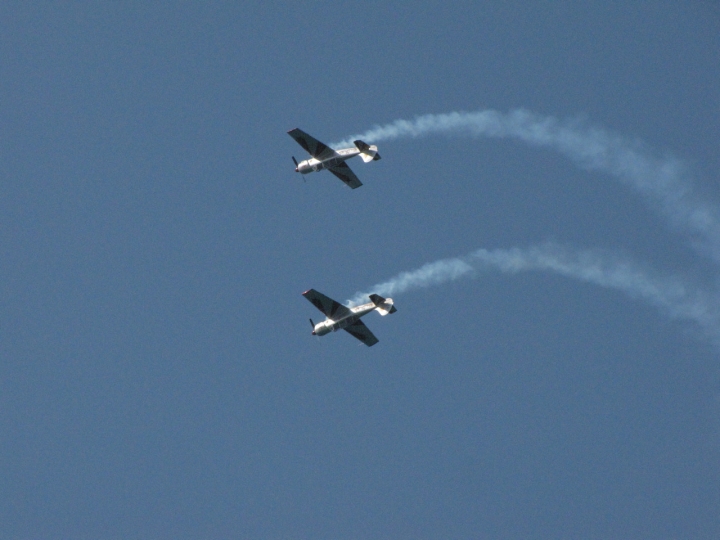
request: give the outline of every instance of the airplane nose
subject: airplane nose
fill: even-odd
[[[311,334],[314,335],[316,335],[316,333],[314,329]]]

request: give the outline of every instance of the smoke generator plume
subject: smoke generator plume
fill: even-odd
[[[629,140],[600,128],[588,127],[578,120],[560,121],[556,118],[538,115],[521,109],[504,114],[494,110],[485,110],[471,113],[459,112],[418,116],[413,120],[398,120],[354,136],[333,146],[350,146],[353,139],[360,139],[375,142],[403,138],[417,138],[433,134],[482,136],[492,138],[515,138],[532,145],[553,148],[585,169],[608,173],[630,186],[657,207],[673,226],[695,236],[703,252],[709,254],[716,262],[720,262],[720,208],[700,199],[693,191],[693,182],[680,161],[673,157],[659,158],[654,156],[638,142]]]
[[[401,273],[385,282],[374,285],[369,290],[383,296],[424,288],[468,277],[474,277],[485,271],[498,271],[505,274],[513,274],[529,271],[547,271],[585,282],[620,291],[633,298],[639,298],[658,308],[673,319],[691,321],[699,325],[710,339],[720,345],[720,313],[717,302],[706,292],[685,283],[677,277],[662,277],[652,274],[630,260],[611,253],[595,250],[570,251],[554,243],[547,243],[524,249],[519,248],[490,250],[480,249],[463,257],[445,259],[424,265],[416,270]],[[364,302],[369,293],[359,291],[347,304],[351,306]]]
[[[658,209],[673,227],[691,235],[693,246],[720,264],[720,207],[703,200],[694,192],[692,180],[683,164],[674,157],[656,157],[640,143],[577,120],[560,120],[519,109],[506,114],[493,110],[422,115],[412,120],[398,120],[351,137],[332,146],[350,146],[352,140],[359,139],[375,142],[404,138],[417,138],[434,134],[517,139],[532,145],[554,149],[584,169],[607,173],[632,188]],[[491,250],[481,249],[462,257],[446,259],[426,264],[415,270],[401,273],[387,281],[374,286],[369,290],[385,296],[444,283],[490,271],[512,274],[527,271],[546,271],[618,291],[651,304],[673,319],[691,321],[699,325],[713,342],[720,347],[720,304],[718,296],[675,277],[662,277],[619,255],[597,250],[570,251],[550,242],[525,249]],[[347,304],[354,305],[364,301],[367,293],[357,293]]]

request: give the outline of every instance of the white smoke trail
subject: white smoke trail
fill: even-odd
[[[547,243],[526,249],[492,250],[481,249],[463,257],[440,260],[423,266],[413,271],[401,273],[387,281],[371,287],[368,292],[359,292],[347,303],[351,306],[366,302],[369,293],[375,293],[385,296],[474,276],[480,271],[493,269],[509,275],[525,271],[548,271],[585,282],[620,291],[634,298],[639,298],[658,308],[673,319],[692,321],[699,325],[714,342],[720,345],[720,311],[716,297],[689,285],[676,277],[659,277],[644,270],[637,264],[613,254],[596,250],[588,250],[571,252],[553,243]]]
[[[516,110],[506,114],[491,109],[472,113],[458,112],[418,116],[413,120],[398,120],[386,125],[377,127],[332,145],[333,147],[352,146],[352,140],[361,139],[371,143],[406,137],[416,138],[432,134],[463,134],[499,138],[516,138],[533,145],[553,148],[586,169],[606,172],[622,181],[656,204],[673,225],[699,237],[701,249],[720,263],[720,210],[717,206],[703,201],[693,193],[693,184],[682,164],[673,157],[659,158],[654,156],[638,142],[631,141],[602,129],[584,126],[580,121],[560,121],[555,118],[538,115],[524,110]]]

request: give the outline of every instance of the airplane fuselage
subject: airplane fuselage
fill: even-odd
[[[336,320],[327,318],[325,321],[318,323],[314,326],[312,334],[320,336],[342,329],[354,323],[368,313],[369,313],[379,307],[372,302],[354,307],[349,309],[351,313],[344,317]]]
[[[302,174],[307,174],[312,172],[316,172],[336,166],[345,161],[360,154],[360,150],[356,148],[347,148],[345,149],[336,150],[336,155],[322,161],[315,158],[312,158],[299,162],[296,168],[296,172],[300,172]]]

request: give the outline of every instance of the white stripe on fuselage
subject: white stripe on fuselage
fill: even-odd
[[[360,154],[360,150],[356,148],[346,148],[344,149],[336,150],[336,155],[332,156],[325,160],[321,161],[315,158],[311,158],[307,160],[303,161],[298,164],[298,173],[307,174],[311,172],[315,172],[335,166],[347,160]]]
[[[377,306],[373,302],[350,308],[351,313],[346,316],[346,317],[335,320],[329,318],[315,325],[314,330],[318,335],[323,335],[332,331],[336,331],[344,328],[352,324],[366,314],[376,309]]]

